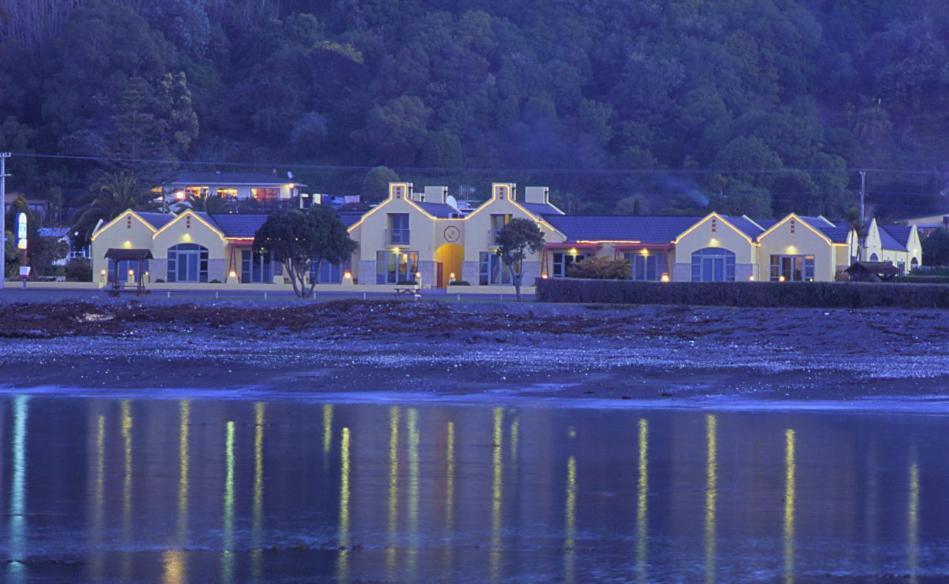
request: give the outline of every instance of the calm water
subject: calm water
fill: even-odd
[[[811,581],[834,575],[844,580],[896,574],[913,580],[949,574],[949,420],[943,416],[821,413],[725,413],[426,405],[402,407],[388,405],[192,400],[134,400],[7,396],[0,400],[0,499],[3,509],[0,554],[11,560],[0,565],[5,581],[277,582],[327,580],[414,581],[453,580],[479,582],[515,578],[521,581]]]

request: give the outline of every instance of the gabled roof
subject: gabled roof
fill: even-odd
[[[412,201],[418,206],[425,210],[429,214],[437,218],[452,218],[460,215],[459,211],[446,203]]]
[[[137,216],[150,225],[156,230],[160,229],[175,218],[176,216],[169,213],[147,212],[134,212]]]
[[[552,214],[545,214],[543,218],[566,237],[568,241],[636,241],[644,243],[655,243],[668,244],[677,238],[680,234],[699,221],[701,217],[669,216],[591,216]]]
[[[277,186],[289,184],[301,184],[285,176],[263,173],[239,172],[211,172],[183,171],[167,184],[174,185],[198,185],[233,186],[237,185],[250,186]]]
[[[895,238],[891,231],[890,231],[885,227],[878,224],[878,229],[880,237],[882,249],[888,250],[907,251],[905,240],[902,242]]]
[[[820,229],[822,227],[834,227],[835,223],[822,216],[808,216],[800,215],[799,218],[807,222],[816,229]]]
[[[766,228],[756,221],[754,221],[745,216],[727,216],[723,215],[722,217],[743,233],[753,240],[759,235],[764,232]]]
[[[886,225],[877,225],[881,231],[881,239],[882,241],[884,231],[894,239],[894,240],[903,247],[891,248],[906,251],[913,227],[912,225],[905,225],[890,224]],[[885,245],[886,243],[884,240],[884,249],[891,249]]]
[[[348,228],[360,220],[360,219],[364,214],[364,212],[358,211],[342,211],[337,213],[340,220],[344,226]]]
[[[538,217],[550,214],[551,215],[564,215],[563,211],[548,203],[533,203],[517,202],[519,205],[532,214]]]
[[[268,216],[264,214],[216,214],[207,216],[211,223],[217,226],[222,233],[227,237],[234,238],[253,238],[258,230],[264,223]]]
[[[845,223],[836,223],[832,227],[822,226],[817,226],[818,230],[822,232],[834,243],[846,243],[851,230],[850,226]]]

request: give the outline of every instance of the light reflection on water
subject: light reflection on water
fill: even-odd
[[[276,579],[431,581],[446,577],[473,582],[519,578],[574,582],[597,580],[733,582],[751,573],[763,580],[808,581],[832,575],[859,579],[888,574],[914,582],[944,576],[949,565],[949,517],[942,493],[949,491],[948,420],[937,416],[842,414],[567,410],[535,407],[415,406],[83,399],[16,396],[1,400],[0,453],[3,502],[3,581],[123,580],[149,582],[266,582]]]

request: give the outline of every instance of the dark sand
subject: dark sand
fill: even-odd
[[[509,390],[528,395],[608,399],[648,399],[722,395],[788,399],[852,399],[881,396],[949,394],[949,311],[879,309],[857,310],[638,306],[623,307],[523,304],[450,304],[438,302],[344,301],[276,306],[250,302],[207,302],[200,304],[140,303],[124,300],[107,302],[0,303],[0,385],[23,388],[46,386],[113,389],[263,388],[305,392],[390,391],[465,393]]]

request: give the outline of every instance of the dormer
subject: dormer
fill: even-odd
[[[492,183],[492,198],[500,200],[516,201],[516,183]]]
[[[404,182],[394,182],[389,184],[389,199],[407,199],[411,197],[413,187],[412,183]]]
[[[525,188],[523,203],[536,204],[549,204],[549,187],[541,186],[529,186]]]

